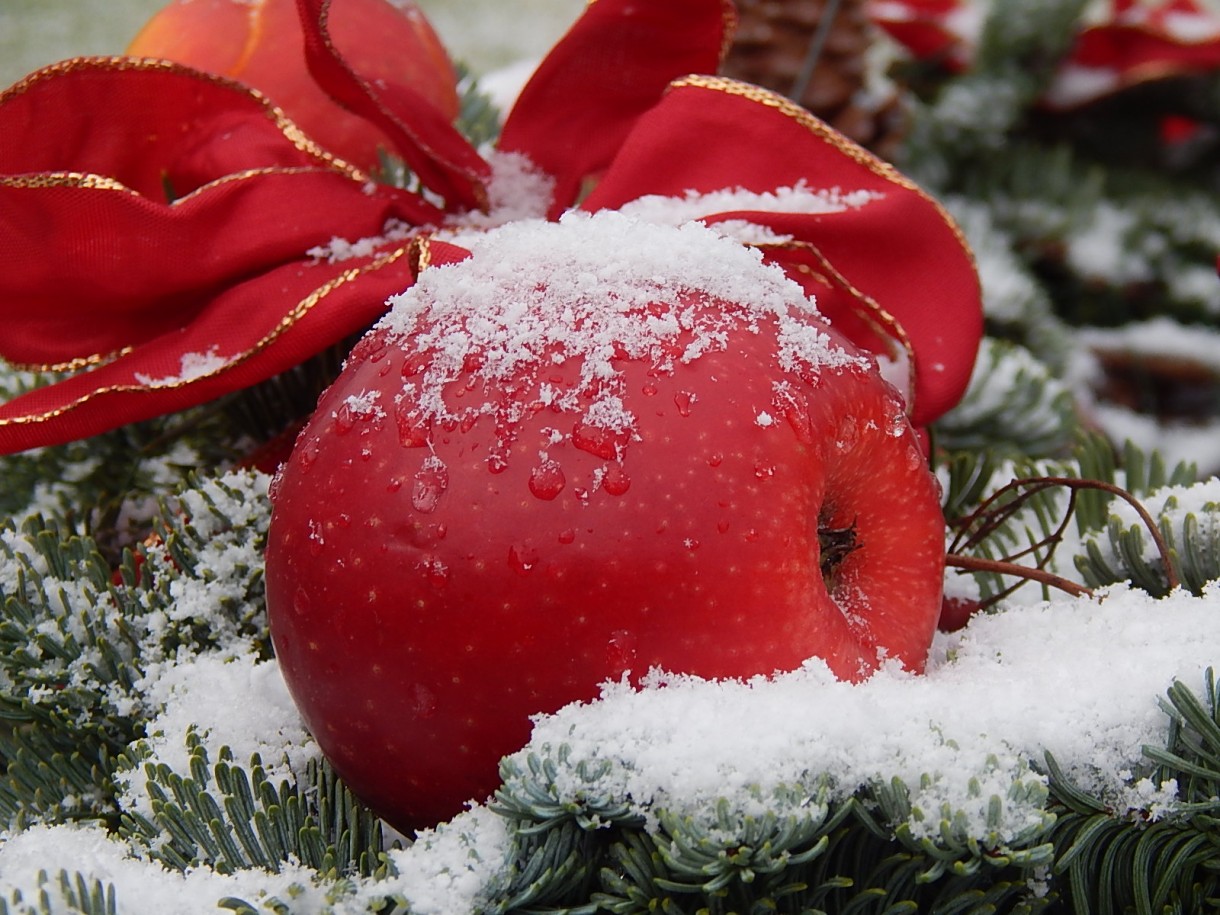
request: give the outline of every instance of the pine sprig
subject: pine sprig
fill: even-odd
[[[1190,511],[1180,506],[1187,491],[1169,494],[1156,512],[1155,523],[1151,529],[1145,524],[1131,521],[1127,513],[1110,515],[1104,529],[1084,539],[1084,554],[1075,556],[1075,563],[1082,576],[1093,588],[1126,581],[1160,598],[1180,585],[1193,594],[1200,595],[1208,584],[1220,578],[1220,502],[1209,499]]]
[[[1145,746],[1144,755],[1155,767],[1151,776],[1152,783],[1176,787],[1176,800],[1164,810],[1112,810],[1104,800],[1092,797],[1068,780],[1049,754],[1046,760],[1052,793],[1061,810],[1053,835],[1058,852],[1054,870],[1076,915],[1119,911],[1192,913],[1214,910],[1220,897],[1220,837],[1220,732],[1215,678],[1209,670],[1203,700],[1178,681],[1169,690],[1166,708],[1171,724],[1165,748]]]
[[[62,869],[54,880],[44,871],[39,876],[38,897],[36,901],[26,900],[20,891],[15,891],[8,900],[0,897],[0,915],[118,915],[118,905],[114,885],[86,877],[79,873],[71,874]]]
[[[934,430],[936,445],[951,452],[986,450],[993,453],[1019,455],[1027,459],[1062,455],[1070,449],[1079,436],[1080,423],[1071,391],[1024,347],[992,338],[985,338],[967,392],[958,405],[937,421]]]
[[[34,517],[19,531],[10,525],[0,529],[0,590],[4,611],[0,624],[0,670],[4,673],[0,695],[0,716],[6,723],[0,734],[0,754],[6,766],[0,780],[0,820],[11,826],[25,819],[56,821],[113,816],[110,762],[140,731],[140,721],[125,708],[140,674],[136,636],[123,617],[122,596],[109,582],[110,569],[91,539],[63,531],[56,525]]]
[[[226,746],[220,750],[218,761],[212,763],[203,741],[192,731],[185,740],[189,754],[189,776],[178,773],[163,763],[144,762],[145,785],[150,799],[150,816],[130,808],[123,812],[118,835],[151,859],[178,870],[205,865],[223,874],[254,867],[277,873],[285,862],[303,862],[326,881],[354,875],[369,877],[384,874],[381,822],[355,799],[325,763],[311,762],[299,780],[272,782],[257,754],[246,766],[239,766]],[[119,765],[131,770],[139,763],[126,756]]]

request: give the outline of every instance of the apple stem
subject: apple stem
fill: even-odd
[[[1026,566],[1014,562],[953,553],[946,555],[946,566],[965,570],[997,573],[1034,581],[1051,586],[1077,597],[1093,595],[1091,589],[1041,568]]]

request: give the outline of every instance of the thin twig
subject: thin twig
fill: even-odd
[[[1082,490],[1096,490],[1118,497],[1132,506],[1147,529],[1159,553],[1169,589],[1174,590],[1180,586],[1180,581],[1164,538],[1155,521],[1140,501],[1125,489],[1104,481],[1071,477],[1053,477],[1018,478],[1002,487],[981,503],[976,510],[964,519],[947,555],[946,565],[964,570],[991,572],[1040,582],[1078,596],[1091,595],[1090,590],[1067,579],[1046,571],[1044,567],[1059,543],[1076,506],[1076,493]],[[988,559],[964,554],[958,551],[976,546],[996,530],[1023,505],[1045,490],[1056,486],[1068,489],[1070,494],[1066,512],[1058,527],[1039,542],[1020,552],[999,560]],[[1047,547],[1046,555],[1039,558],[1035,567],[1019,565],[1013,559],[1034,553],[1041,547]],[[997,508],[996,503],[1014,492],[1012,499]],[[1000,594],[1010,593],[1018,587],[1018,583]],[[979,527],[972,531],[971,527],[980,522]]]
[[[1133,508],[1148,531],[1159,553],[1170,592],[1177,589],[1181,583],[1174,566],[1169,548],[1156,522],[1141,502],[1128,491],[1117,485],[1097,480],[1063,477],[1046,477],[1029,480],[1018,480],[1009,485],[1042,481],[1052,485],[1059,485],[1073,490],[1090,489],[1102,491],[1115,496],[1126,502]]]
[[[838,13],[840,0],[828,0],[813,36],[800,70],[793,83],[788,97],[799,105],[811,81],[817,65]]]
[[[1077,597],[1091,596],[1093,590],[1040,568],[1025,566],[1010,562],[952,553],[946,556],[946,566],[967,570],[1002,574],[1032,580],[1058,589]]]

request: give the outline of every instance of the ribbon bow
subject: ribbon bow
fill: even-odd
[[[492,167],[431,104],[408,88],[363,79],[339,54],[326,31],[329,0],[298,0],[310,73],[331,96],[381,129],[421,186],[415,191],[383,184],[316,145],[262,95],[229,80],[163,61],[125,58],[77,58],[34,73],[0,95],[0,269],[6,286],[0,300],[0,355],[15,365],[74,373],[0,405],[0,453],[57,444],[202,403],[277,375],[377,321],[388,297],[410,286],[425,265],[419,239],[445,226],[494,224],[498,189]],[[911,420],[925,425],[958,401],[970,377],[982,326],[977,277],[968,247],[947,213],[914,184],[792,103],[759,88],[714,76],[736,21],[729,0],[595,0],[543,61],[505,121],[493,158],[512,154],[546,177],[536,211],[553,219],[568,208],[619,208],[654,194],[694,201],[768,199],[779,189],[799,187],[854,194],[858,204],[808,213],[767,206],[696,213],[705,223],[744,221],[767,234],[757,245],[814,295],[826,315],[861,347],[907,361]],[[354,240],[343,258],[318,256],[336,238]]]

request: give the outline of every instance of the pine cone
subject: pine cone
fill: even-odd
[[[840,0],[836,9],[832,0],[737,0],[740,25],[722,71],[724,75],[759,85],[789,97],[855,141],[886,158],[901,140],[905,127],[905,111],[894,89],[880,94],[869,83],[867,55],[874,39],[874,28],[866,13],[866,0]],[[812,75],[798,97],[793,96],[824,14],[831,10],[835,18],[826,33]]]

